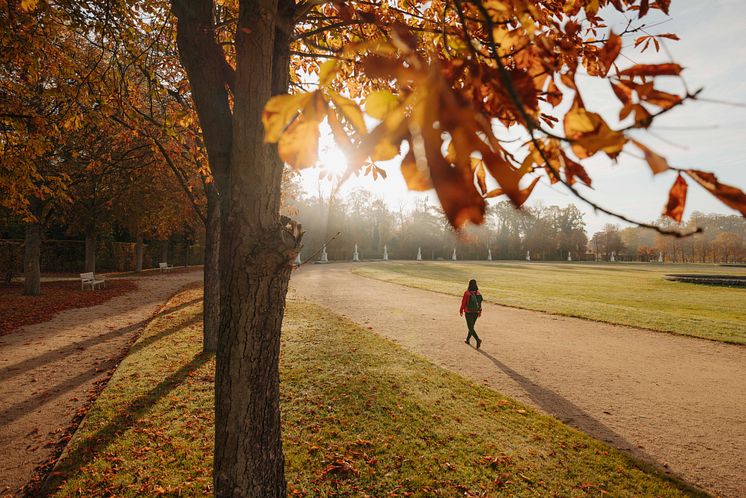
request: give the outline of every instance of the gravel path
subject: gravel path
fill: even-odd
[[[112,299],[100,305],[63,311],[49,321],[22,328],[0,338],[0,446],[2,453],[0,460],[0,496],[12,495],[32,478],[35,468],[46,461],[54,454],[56,445],[65,441],[64,434],[99,382],[108,378],[108,372],[116,366],[138,332],[168,298],[185,285],[202,280],[202,268],[191,271],[137,278],[130,277],[138,286],[137,290]]]
[[[550,414],[563,421],[713,493],[730,497],[746,497],[746,347],[493,305],[487,304],[476,328],[483,341],[481,352],[465,344],[466,326],[458,314],[459,298],[352,275],[352,264],[307,265],[293,274],[291,290],[355,321],[446,368],[483,383]]]

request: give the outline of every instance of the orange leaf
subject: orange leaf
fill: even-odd
[[[619,54],[622,47],[622,40],[620,36],[613,33],[612,32],[609,38],[601,49],[598,54],[599,61],[603,66],[601,76],[606,76],[612,64]]]
[[[680,173],[676,179],[669,193],[669,199],[663,214],[677,222],[680,223],[682,219],[685,206],[688,187],[687,183]]]
[[[633,140],[632,142],[644,153],[646,161],[650,167],[654,175],[664,172],[670,168],[665,158],[657,154],[650,149],[646,146],[637,141]]]
[[[666,63],[662,64],[638,64],[622,71],[619,74],[623,76],[651,76],[674,75],[679,75],[682,69],[682,68],[679,64],[671,63]]]
[[[419,168],[417,164],[412,150],[410,149],[403,159],[401,165],[401,171],[408,188],[415,191],[423,191],[430,190],[433,186],[429,175],[426,168]]]
[[[725,204],[730,207],[738,211],[746,218],[746,194],[739,189],[719,182],[714,174],[698,170],[691,170],[685,170],[688,175]]]
[[[488,198],[492,198],[497,197],[504,194],[503,190],[501,188],[497,188],[490,191],[483,195],[483,198],[487,199]]]

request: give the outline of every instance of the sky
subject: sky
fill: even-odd
[[[635,132],[635,138],[666,158],[671,165],[714,172],[722,182],[746,189],[746,45],[743,40],[746,29],[746,0],[672,0],[669,17],[653,9],[644,20],[651,34],[675,32],[681,41],[666,41],[665,45],[674,60],[685,68],[682,74],[690,90],[703,89],[699,101],[690,101],[655,120],[650,133],[643,131]],[[584,162],[593,182],[593,189],[579,187],[587,197],[605,207],[640,221],[652,221],[660,215],[675,177],[673,171],[654,176],[633,146],[627,146],[616,164],[600,155]],[[434,193],[409,192],[399,170],[399,160],[379,163],[388,173],[387,179],[374,181],[370,176],[353,177],[341,187],[340,196],[356,188],[365,188],[386,201],[392,210],[411,209],[417,200],[427,196],[434,205],[438,202]],[[584,212],[589,234],[598,231],[607,223],[625,224],[586,205],[560,185],[551,186],[543,177],[527,204],[560,205],[575,204]],[[587,108],[602,115],[612,127],[618,125],[617,115],[620,107],[608,84],[578,75]],[[694,211],[737,214],[690,180],[685,219]],[[650,47],[643,55],[632,46],[636,35],[625,37],[622,54],[616,62],[622,69],[636,63],[669,62],[669,56],[663,49],[658,54]],[[328,194],[332,184],[327,180],[319,180],[320,169],[312,168],[301,172],[301,185],[309,195]],[[334,147],[332,138],[327,135],[320,141],[320,162],[332,169],[344,169],[344,155]],[[612,31],[621,32],[627,24],[625,18],[610,7],[601,12]],[[681,93],[682,86],[677,78],[656,78],[656,88]],[[736,103],[740,105],[709,102],[705,99]],[[498,203],[503,197],[489,201]]]

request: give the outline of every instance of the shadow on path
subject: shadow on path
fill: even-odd
[[[149,318],[128,326],[113,330],[103,334],[90,337],[86,339],[69,344],[63,347],[48,351],[37,356],[32,357],[15,364],[0,368],[0,381],[4,381],[25,372],[42,366],[50,362],[57,361],[66,356],[81,352],[87,348],[107,341],[113,338],[127,334],[143,327],[156,318],[167,315],[201,301],[199,298],[162,311]],[[193,318],[185,322],[181,322],[158,334],[145,340],[146,344],[139,347],[133,346],[134,350],[140,349],[160,338],[172,333],[181,326],[187,326],[192,324],[197,320]]]
[[[212,356],[208,353],[200,352],[188,363],[184,365],[149,391],[132,400],[128,405],[123,407],[118,410],[119,415],[97,431],[78,443],[72,451],[64,456],[40,490],[39,496],[47,496],[55,490],[65,479],[78,472],[89,463],[123,432],[131,428],[163,397],[167,395],[183,383],[189,374],[203,366]]]
[[[7,424],[21,417],[67,392],[72,390],[104,373],[116,365],[119,359],[113,358],[92,367],[75,376],[53,386],[41,393],[33,395],[28,399],[10,406],[0,412],[0,423]],[[128,354],[138,351],[161,339],[187,327],[201,321],[201,315],[196,315],[186,321],[175,323],[168,328],[154,335],[148,337],[134,344],[129,350]]]
[[[624,437],[602,422],[596,419],[576,405],[555,392],[536,383],[517,372],[484,350],[477,351],[487,358],[497,367],[517,383],[537,406],[546,412],[566,423],[613,445],[620,449],[632,452],[648,461],[661,465],[657,460],[628,441]]]

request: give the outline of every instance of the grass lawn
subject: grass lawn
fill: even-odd
[[[691,496],[699,493],[635,461],[608,446],[493,391],[433,365],[385,339],[319,307],[302,301],[291,301],[286,314],[281,357],[281,382],[284,443],[290,496],[494,496],[498,494],[526,496]],[[199,354],[201,329],[189,321],[201,312],[200,302],[164,315],[153,321],[125,359],[75,435],[52,479],[57,496],[199,496],[211,493],[213,374],[213,358]],[[184,291],[171,305],[175,306],[199,297],[200,291]]]
[[[360,267],[354,271],[358,274],[395,283],[459,296],[463,294],[469,279],[476,278],[486,301],[505,305],[594,320],[741,344],[746,343],[746,289],[711,286],[665,281],[662,276],[666,273],[746,274],[746,269],[717,267],[708,265],[598,264],[489,262],[481,263],[390,262]]]

